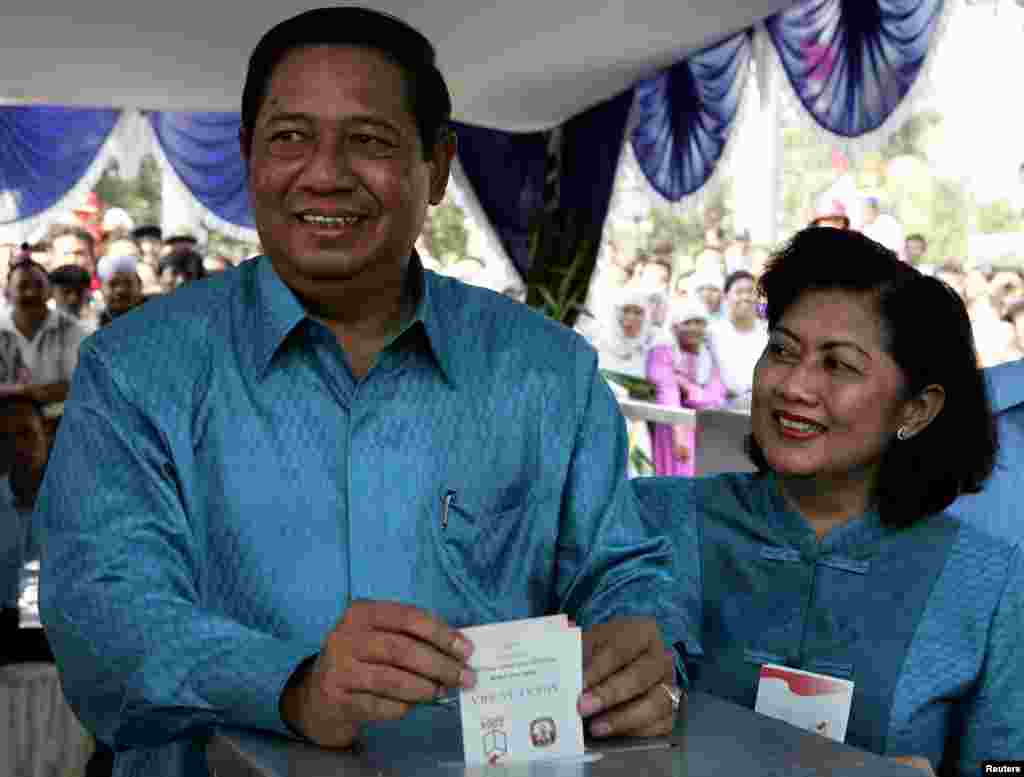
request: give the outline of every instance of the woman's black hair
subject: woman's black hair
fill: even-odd
[[[873,499],[884,524],[903,527],[946,508],[962,493],[978,493],[993,469],[998,448],[998,438],[983,371],[979,368],[970,320],[962,299],[944,282],[924,275],[898,258],[895,253],[858,232],[813,226],[798,233],[772,259],[758,285],[766,300],[769,329],[774,328],[787,309],[807,291],[840,290],[873,296],[880,317],[885,347],[904,375],[908,399],[935,383],[945,390],[945,403],[936,418],[918,434],[905,441],[893,440],[883,457]],[[753,437],[747,439],[751,458],[761,471],[769,469],[763,454]]]
[[[436,65],[435,49],[425,36],[396,17],[362,7],[338,6],[310,10],[281,22],[266,33],[257,44],[250,58],[243,91],[241,111],[242,125],[251,144],[257,116],[266,92],[267,85],[276,66],[289,51],[306,46],[327,45],[368,47],[380,51],[399,66],[404,76],[407,104],[416,122],[425,158],[429,159],[437,143],[446,135],[452,111],[451,97],[443,77]]]

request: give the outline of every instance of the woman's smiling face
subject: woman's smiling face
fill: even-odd
[[[782,476],[832,476],[862,478],[871,487],[885,451],[892,442],[906,411],[906,388],[904,374],[887,351],[882,323],[874,296],[839,290],[806,291],[790,305],[771,332],[770,341],[755,370],[752,403],[752,431],[771,469]]]

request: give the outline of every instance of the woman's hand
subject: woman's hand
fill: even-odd
[[[690,450],[688,446],[682,443],[676,442],[673,450],[676,460],[684,462],[690,459]]]
[[[930,762],[927,758],[919,756],[900,756],[898,757],[892,757],[890,760],[916,768],[920,770],[931,777],[936,777],[935,773]]]

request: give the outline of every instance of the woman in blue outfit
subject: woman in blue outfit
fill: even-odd
[[[762,664],[779,664],[854,681],[846,743],[947,775],[977,775],[983,760],[1021,758],[1024,753],[1024,572],[1019,548],[943,513],[959,494],[978,491],[991,471],[997,447],[996,432],[964,305],[950,288],[899,261],[895,254],[857,233],[817,227],[799,233],[773,260],[762,279],[771,339],[756,367],[752,401],[750,451],[759,471],[695,479],[645,478],[633,483],[651,518],[669,527],[686,560],[697,543],[702,564],[681,582],[680,606],[700,608],[700,652],[686,657],[692,687],[754,708]]]

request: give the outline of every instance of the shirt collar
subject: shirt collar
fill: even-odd
[[[998,414],[1024,403],[1024,358],[985,370],[988,383],[993,411]]]
[[[410,280],[417,286],[420,293],[418,303],[410,325],[418,322],[424,331],[429,349],[445,380],[452,389],[456,387],[461,377],[457,372],[458,362],[456,356],[461,329],[453,319],[452,313],[455,300],[445,300],[447,290],[445,284],[452,281],[442,280],[436,273],[424,269],[418,255],[414,249],[410,266]]]
[[[763,477],[763,490],[760,499],[758,521],[766,515],[777,522],[779,528],[791,542],[811,557],[836,553],[858,558],[876,553],[879,540],[890,530],[882,523],[877,509],[871,508],[859,516],[854,517],[833,528],[819,543],[812,524],[787,502],[778,485],[778,478],[774,472],[767,472]]]
[[[453,344],[458,335],[458,329],[450,319],[449,306],[444,304],[443,282],[432,272],[425,270],[415,249],[411,256],[406,284],[406,293],[416,302],[412,313],[392,342],[419,324],[425,334],[429,350],[447,383],[453,387],[457,384]],[[289,335],[307,316],[305,309],[294,293],[281,279],[268,256],[262,256],[257,259],[255,289],[257,317],[253,343],[254,365],[259,376],[264,375],[273,357]]]
[[[259,378],[263,377],[273,357],[286,338],[306,317],[305,309],[292,291],[281,279],[274,268],[269,257],[264,255],[255,260],[255,303],[256,325],[253,329],[253,361]]]

